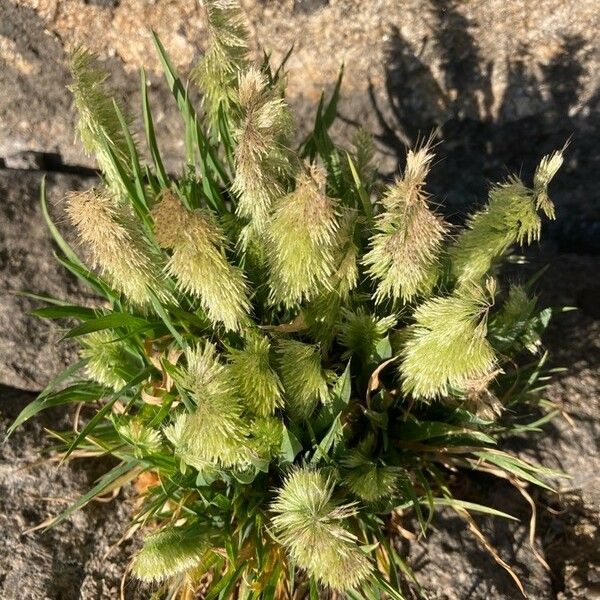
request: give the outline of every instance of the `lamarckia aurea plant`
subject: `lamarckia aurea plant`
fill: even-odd
[[[232,0],[206,0],[210,46],[186,85],[180,80],[158,39],[156,46],[185,127],[185,162],[179,174],[167,174],[157,145],[145,79],[142,72],[144,146],[110,93],[105,76],[91,53],[80,49],[72,55],[72,91],[79,118],[77,129],[85,150],[96,155],[103,184],[65,198],[65,212],[79,235],[81,259],[48,221],[59,248],[58,260],[104,299],[94,307],[75,306],[44,296],[49,305],[36,311],[42,318],[78,320],[65,336],[81,342],[81,359],[56,378],[17,419],[10,431],[46,407],[81,402],[80,417],[74,431],[54,432],[65,457],[112,455],[119,463],[52,524],[61,521],[93,499],[134,481],[141,497],[129,535],[141,531],[143,545],[130,564],[132,575],[153,585],[157,597],[270,599],[315,598],[401,598],[420,591],[396,545],[401,516],[411,510],[424,534],[437,506],[451,507],[474,528],[473,511],[510,517],[500,510],[468,502],[453,493],[458,474],[476,471],[507,478],[521,489],[530,484],[545,486],[550,472],[502,450],[502,440],[513,431],[532,431],[549,418],[548,404],[538,396],[547,373],[539,336],[550,318],[550,309],[538,311],[530,283],[505,285],[497,274],[514,248],[538,240],[543,217],[555,217],[547,186],[563,161],[560,152],[542,158],[530,188],[516,176],[492,186],[487,203],[469,216],[462,230],[451,227],[434,209],[424,185],[435,156],[429,144],[408,151],[402,174],[384,189],[376,179],[371,138],[360,130],[349,148],[336,145],[327,132],[335,119],[340,81],[330,99],[319,104],[312,133],[296,148],[293,117],[285,98],[285,69],[251,62],[241,12]],[[188,92],[196,83],[203,98],[197,112]]]

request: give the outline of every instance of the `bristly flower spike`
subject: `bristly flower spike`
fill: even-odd
[[[339,329],[338,337],[339,341],[347,350],[342,356],[347,359],[354,356],[363,361],[367,361],[374,355],[377,345],[381,342],[388,332],[397,322],[397,316],[390,316],[377,319],[375,315],[368,313],[363,309],[358,309],[354,311],[343,309]]]
[[[548,186],[564,162],[563,151],[554,151],[551,155],[547,155],[542,158],[536,170],[534,177],[534,193],[536,197],[536,208],[543,211],[547,218],[552,220],[555,219],[555,210],[552,202],[548,195]]]
[[[256,333],[249,333],[246,338],[244,347],[240,349],[230,349],[228,354],[229,362],[229,371],[239,393],[248,408],[256,415],[262,417],[270,416],[279,408],[283,407],[282,386],[281,382],[271,365],[271,345],[267,337]]]
[[[269,215],[274,201],[285,194],[287,180],[292,179],[296,166],[291,154],[285,149],[285,143],[292,129],[292,120],[289,108],[276,89],[269,88],[265,75],[254,66],[239,74],[238,90],[236,100],[239,112],[234,133],[237,143],[234,154],[235,172],[232,190],[238,199],[236,214],[250,222],[242,240],[242,246],[246,247],[251,237],[261,237],[268,222]]]
[[[367,557],[359,548],[356,537],[344,525],[345,521],[355,515],[357,509],[353,504],[339,505],[332,499],[334,483],[319,471],[301,468],[294,471],[288,476],[271,507],[276,516],[271,519],[275,535],[287,550],[292,560],[325,585],[339,591],[356,589],[371,573],[373,568]]]
[[[448,228],[442,219],[432,211],[428,205],[428,197],[423,188],[434,156],[429,146],[427,145],[417,151],[409,150],[405,172],[388,190],[382,200],[383,212],[377,216],[375,225],[378,232],[370,239],[370,250],[364,257],[363,262],[368,268],[368,273],[378,282],[374,298],[377,303],[386,299],[410,301],[417,295],[429,293],[437,281],[439,274],[439,257],[443,240]]]
[[[100,68],[96,55],[80,47],[72,54],[70,66],[73,82],[69,87],[74,99],[74,104],[78,113],[77,130],[85,151],[95,157],[108,185],[119,198],[125,198],[127,194],[108,148],[109,148],[125,170],[129,169],[129,152],[126,139],[110,93],[106,86],[107,73]]]
[[[162,268],[164,261],[159,251],[151,245],[129,207],[124,205],[117,205],[108,193],[91,190],[86,192],[70,194],[67,198],[66,211],[79,236],[81,242],[90,252],[94,267],[98,267],[113,288],[123,294],[129,302],[139,307],[146,308],[151,304],[150,288],[161,301],[169,302],[172,298],[166,287]]]
[[[245,444],[246,428],[242,420],[243,405],[237,394],[226,366],[219,361],[216,347],[210,342],[186,348],[185,354],[187,366],[179,369],[177,377],[178,383],[188,391],[196,405],[195,411],[170,431],[171,437],[178,442],[178,452],[184,461],[200,470],[207,465],[228,467],[244,464],[247,459],[247,452]]]
[[[249,322],[248,314],[251,308],[248,296],[248,288],[243,272],[228,262],[224,253],[228,241],[212,214],[207,210],[188,211],[181,203],[174,193],[167,191],[152,211],[155,227],[156,240],[161,247],[173,249],[166,267],[167,272],[175,278],[178,288],[199,298],[203,307],[211,321],[223,324],[228,330],[238,330]]]
[[[171,525],[149,535],[145,538],[143,547],[134,558],[132,565],[132,570],[136,577],[146,582],[159,582],[189,570],[201,562],[203,556],[209,549],[209,544],[199,533],[196,528],[176,527]]]
[[[331,289],[330,279],[335,271],[335,262],[338,238],[339,220],[337,202],[325,194],[325,174],[319,167],[313,166],[298,177],[297,185],[294,191],[277,202],[270,224],[267,250],[270,273],[270,299],[275,304],[280,303],[287,307],[297,306],[304,300],[311,300],[324,290]]]
[[[484,209],[470,216],[466,227],[459,236],[457,242],[450,250],[453,271],[459,282],[481,280],[490,270],[498,259],[514,244],[529,244],[539,239],[541,231],[541,220],[537,210],[541,210],[550,218],[554,218],[554,207],[547,193],[548,184],[562,164],[562,152],[557,152],[544,157],[537,168],[534,179],[534,189],[529,189],[516,177],[512,177],[505,183],[494,186],[490,191],[488,204]]]
[[[247,40],[248,36],[241,8],[237,0],[202,0],[205,11],[209,38],[207,51],[202,59],[194,69],[191,76],[197,83],[203,95],[203,100],[210,125],[217,133],[219,130],[218,123],[220,110],[227,117],[231,116],[232,106],[235,101],[238,73],[247,67]]]
[[[136,362],[132,355],[127,351],[124,342],[115,339],[114,335],[106,331],[96,331],[79,338],[83,346],[80,352],[81,357],[87,359],[86,372],[90,378],[100,384],[117,391],[126,385],[129,368]]]
[[[319,401],[327,404],[328,398],[327,376],[321,365],[321,355],[317,346],[290,339],[283,339],[278,342],[278,366],[285,393],[286,407],[292,419],[307,419],[315,409]]]
[[[418,399],[429,400],[448,395],[452,390],[462,391],[470,381],[487,376],[496,367],[497,359],[487,337],[487,315],[490,305],[486,290],[476,285],[466,285],[447,297],[436,297],[421,304],[414,312],[415,324],[409,326],[405,343],[400,354],[401,358],[400,371],[403,392]]]

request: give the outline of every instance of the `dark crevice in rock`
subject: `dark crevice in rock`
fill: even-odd
[[[329,5],[329,0],[294,0],[293,9],[294,14],[304,14],[309,15],[324,7]]]
[[[23,151],[4,157],[0,157],[0,169],[13,170],[41,171],[52,173],[64,173],[86,177],[90,177],[98,175],[98,170],[81,165],[67,164],[63,162],[62,156],[58,153],[31,151]]]
[[[102,7],[107,8],[115,8],[119,6],[121,0],[84,0],[84,4],[93,5]]]

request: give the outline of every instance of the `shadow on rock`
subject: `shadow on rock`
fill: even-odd
[[[385,104],[371,83],[369,92],[380,130],[377,138],[384,151],[392,155],[402,168],[407,147],[412,147],[433,131],[439,141],[436,150],[440,161],[429,176],[430,189],[446,208],[448,218],[459,223],[468,210],[484,202],[490,182],[501,180],[510,172],[518,172],[528,181],[540,157],[569,143],[565,164],[553,185],[553,195],[558,207],[558,221],[549,225],[547,234],[556,241],[562,251],[597,254],[600,250],[600,205],[596,180],[600,165],[600,89],[586,98],[583,94],[583,82],[587,74],[585,41],[580,36],[564,35],[558,50],[546,64],[536,64],[526,44],[522,44],[514,57],[505,65],[485,62],[472,31],[478,25],[459,13],[455,0],[429,0],[433,25],[431,36],[423,39],[420,48],[415,49],[395,26],[390,28],[385,61]],[[504,80],[504,91],[497,95],[492,88],[492,74]],[[436,75],[430,65],[432,55],[440,72]]]

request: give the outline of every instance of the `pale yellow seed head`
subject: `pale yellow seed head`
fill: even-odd
[[[172,253],[167,265],[167,272],[176,279],[178,288],[199,298],[209,318],[214,322],[221,322],[227,329],[238,330],[248,322],[248,314],[251,308],[248,298],[248,286],[243,272],[228,262],[225,253],[227,240],[223,232],[210,212],[206,210],[188,211],[173,193],[167,192],[153,209],[152,214],[155,224],[156,239],[161,246],[172,249]]]
[[[94,267],[99,269],[114,289],[124,294],[129,301],[139,306],[146,306],[150,304],[149,288],[163,301],[171,298],[165,287],[162,272],[163,256],[150,244],[128,206],[117,205],[108,193],[96,190],[69,194],[67,198],[66,211],[72,223],[76,227],[80,240],[90,252]]]

